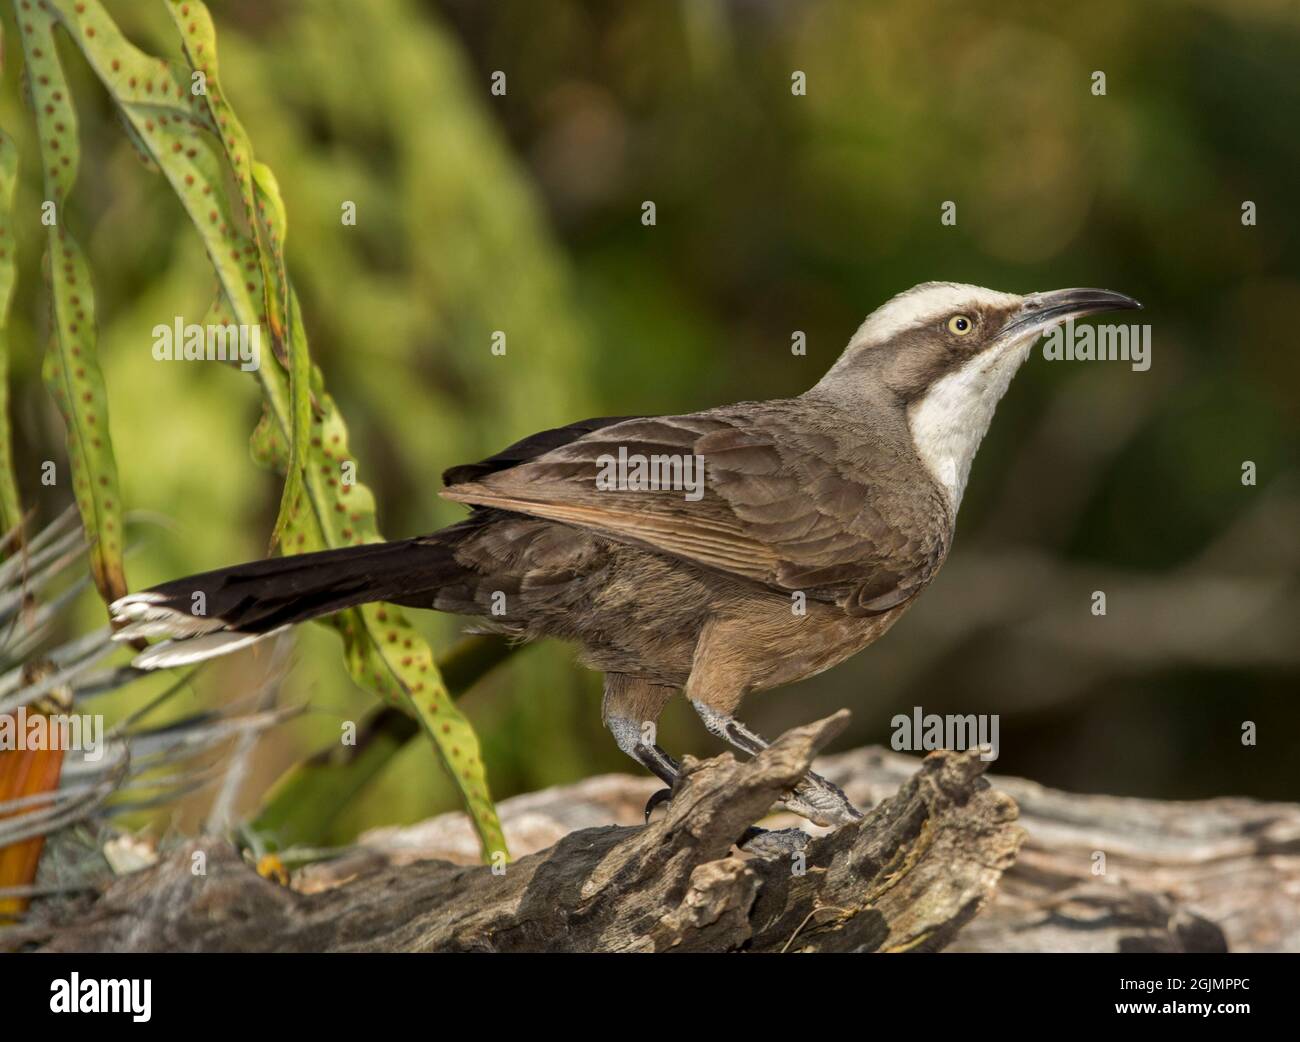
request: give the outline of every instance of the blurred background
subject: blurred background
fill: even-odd
[[[1032,360],[1012,385],[974,467],[951,557],[931,590],[884,641],[826,675],[746,703],[746,722],[769,736],[847,705],[855,716],[836,748],[888,741],[895,712],[999,713],[1002,751],[995,770],[1078,791],[1170,798],[1234,795],[1300,800],[1300,754],[1296,317],[1300,312],[1300,209],[1293,201],[1300,156],[1300,12],[1284,0],[1046,6],[1034,3],[845,2],[514,0],[231,0],[214,5],[224,84],[262,159],[276,172],[289,214],[288,252],[314,354],[351,428],[353,447],[389,538],[419,534],[462,516],[437,496],[442,468],[484,456],[535,430],[594,415],[674,412],[802,392],[826,370],[870,309],[921,280],[957,280],[1015,292],[1098,284],[1139,297],[1152,328],[1152,367]],[[132,589],[265,554],[281,483],[251,462],[247,439],[261,411],[257,382],[223,366],[158,366],[150,356],[154,324],[202,317],[215,286],[205,254],[174,196],[139,163],[104,93],[71,47],[63,54],[81,114],[82,171],[68,219],[90,254],[114,440],[133,547],[126,566]],[[563,645],[525,648],[460,701],[480,735],[495,798],[631,766],[600,727],[600,677],[580,670]],[[335,633],[314,625],[299,634],[279,699],[310,710],[262,739],[243,795],[249,806],[289,764],[338,740],[339,726],[375,705],[346,678]],[[23,239],[13,326],[12,416],[22,497],[48,520],[71,498],[39,483],[41,461],[64,459],[62,423],[38,377],[45,319],[36,218]],[[428,746],[414,740],[333,825],[332,842],[458,805]],[[17,213],[38,214],[40,191],[11,20],[0,119],[25,156]],[[249,653],[206,669],[178,700],[176,713],[246,695],[266,669],[266,654]],[[152,53],[176,54],[170,21],[151,2],[106,5],[130,37]],[[660,742],[675,753],[717,751],[684,703],[664,715]],[[455,642],[459,621],[425,613],[414,620],[439,651]],[[155,680],[131,686],[110,708],[121,715],[161,689]],[[103,624],[103,606],[87,593],[68,632]],[[199,797],[159,822],[184,827],[204,806]],[[490,354],[492,331],[508,331],[508,355]],[[957,226],[940,225],[940,206],[957,203]],[[356,227],[340,225],[343,202],[356,202]],[[1258,745],[1242,746],[1243,722],[1258,724]],[[1107,616],[1090,613],[1095,590],[1107,592]],[[807,356],[791,354],[793,332],[807,334]],[[1257,226],[1241,224],[1244,201],[1257,204]],[[807,96],[791,94],[793,72],[806,74]],[[643,201],[656,203],[656,225],[641,224]],[[505,96],[489,93],[495,71],[506,73]],[[1257,485],[1242,485],[1243,462],[1257,465]],[[1092,94],[1093,72],[1106,73],[1106,96]]]

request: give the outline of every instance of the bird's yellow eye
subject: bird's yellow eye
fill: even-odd
[[[959,314],[951,317],[947,324],[949,331],[958,336],[964,336],[971,332],[974,327],[972,320],[966,315]]]

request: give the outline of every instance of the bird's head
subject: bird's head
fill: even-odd
[[[895,296],[873,312],[856,332],[847,349],[813,391],[842,398],[862,394],[877,400],[881,394],[903,406],[916,453],[948,496],[954,513],[959,504],[975,451],[988,429],[995,407],[1040,335],[1064,321],[1106,311],[1141,308],[1134,299],[1108,290],[1079,288],[1015,295],[963,283],[924,283]]]

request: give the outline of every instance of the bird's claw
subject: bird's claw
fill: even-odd
[[[862,813],[850,803],[842,790],[833,783],[814,772],[808,772],[791,793],[785,794],[780,803],[786,810],[799,815],[816,824],[827,827],[837,827],[863,818]]]
[[[653,813],[657,808],[671,799],[671,788],[663,788],[653,793],[646,802],[644,813],[645,821],[648,823]]]

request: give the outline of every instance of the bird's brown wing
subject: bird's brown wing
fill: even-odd
[[[442,495],[463,503],[500,508],[572,524],[786,592],[801,591],[814,598],[839,603],[854,615],[883,611],[906,600],[926,583],[944,557],[943,526],[932,523],[939,506],[930,489],[900,488],[898,463],[888,453],[851,453],[848,434],[828,426],[814,429],[786,403],[761,403],[680,416],[635,418],[603,425],[519,463],[472,476],[458,468],[448,473],[459,478]],[[629,455],[702,458],[707,477],[700,498],[692,502],[682,490],[602,489],[596,481],[623,449]]]

